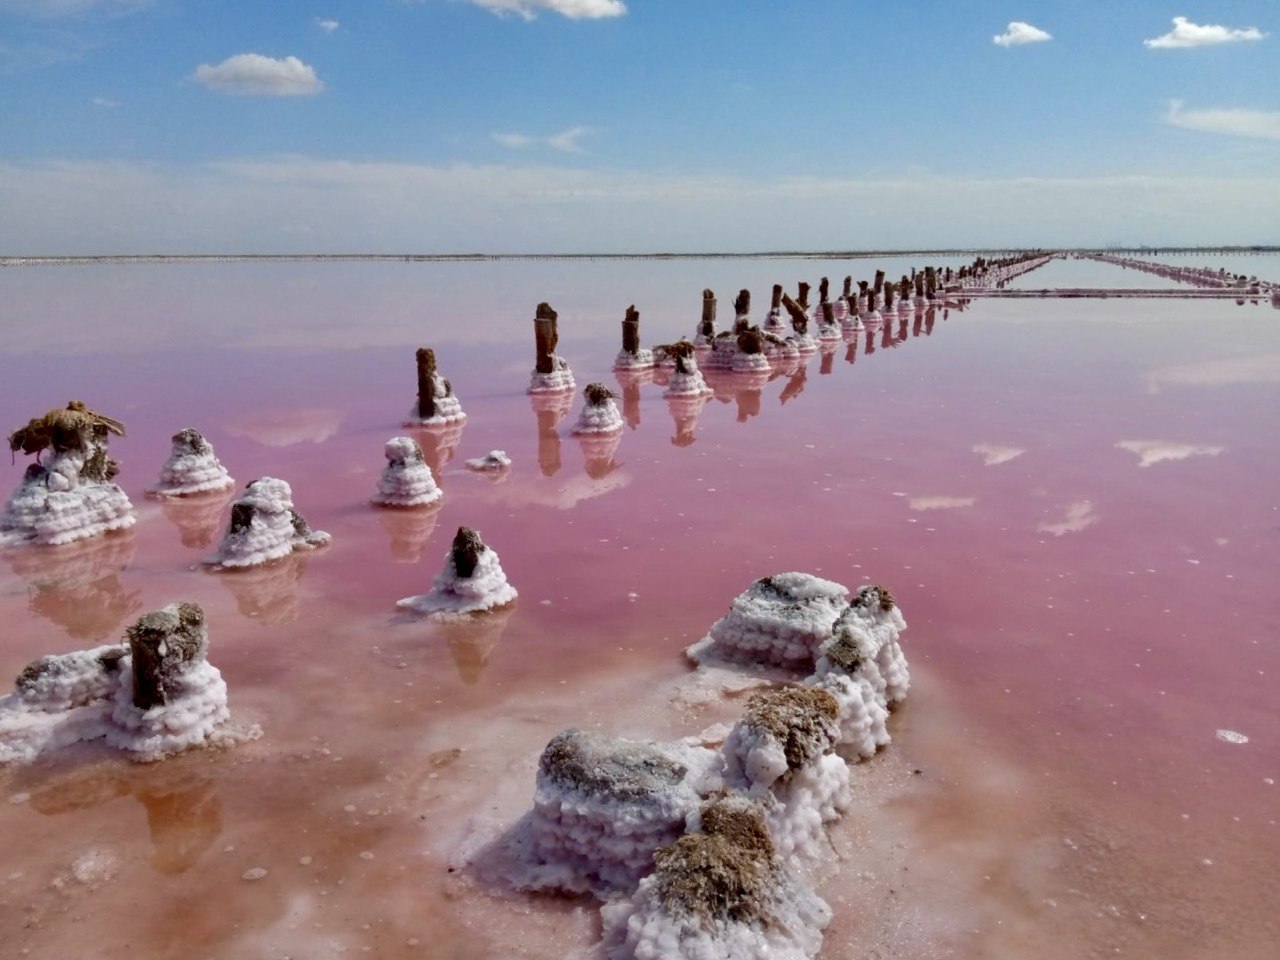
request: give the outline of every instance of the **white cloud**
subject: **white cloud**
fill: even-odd
[[[1169,124],[1183,128],[1203,132],[1257,139],[1280,140],[1280,111],[1265,111],[1237,108],[1185,109],[1183,101],[1171,100],[1165,118]]]
[[[215,66],[202,64],[194,71],[193,78],[208,88],[222,92],[240,95],[295,96],[318,94],[324,87],[312,67],[293,56],[277,59],[254,53],[245,53],[232,56]]]
[[[95,106],[114,109],[122,105],[120,101],[103,97],[94,97],[91,102]]]
[[[962,508],[971,506],[976,502],[976,498],[970,497],[960,497],[944,495],[911,497],[908,505],[911,510],[921,512],[937,510]]]
[[[580,153],[584,152],[578,141],[590,131],[584,127],[574,127],[547,138],[548,145],[561,152],[574,153]]]
[[[550,11],[571,19],[601,19],[621,17],[627,13],[627,8],[623,0],[468,0],[473,4],[485,8],[498,15],[515,15],[527,20],[533,20],[539,11]]]
[[[1144,40],[1144,45],[1151,49],[1182,49],[1245,41],[1253,41],[1262,39],[1268,35],[1254,27],[1240,28],[1232,28],[1219,25],[1200,25],[1190,22],[1186,17],[1178,16],[1173,18],[1174,28],[1168,33],[1156,38]]]
[[[1028,23],[1018,21],[1014,21],[1009,23],[1005,33],[994,36],[993,43],[1000,46],[1007,47],[1043,42],[1052,40],[1051,34]]]
[[[1118,442],[1115,447],[1134,453],[1140,457],[1139,467],[1146,468],[1162,462],[1185,460],[1195,456],[1204,456],[1215,457],[1224,452],[1225,446],[1201,446],[1156,440],[1132,440]]]
[[[1066,507],[1063,518],[1055,522],[1042,522],[1037,527],[1038,531],[1060,536],[1070,533],[1079,532],[1093,525],[1100,519],[1096,513],[1090,501],[1086,500],[1072,502]]]
[[[1010,461],[1025,453],[1025,448],[1012,447],[990,444],[980,444],[973,447],[971,451],[984,457],[984,466],[996,466]]]
[[[316,18],[314,22],[316,27],[327,33],[332,33],[339,29],[340,24],[337,20]]]
[[[535,143],[535,138],[524,134],[509,132],[504,133],[500,132],[495,132],[491,134],[491,138],[501,145],[510,149],[524,149],[529,147]]]
[[[516,132],[495,132],[490,135],[494,141],[509,149],[527,149],[535,145],[546,146],[564,153],[585,153],[579,141],[591,131],[587,127],[574,127],[548,137],[538,137]]]

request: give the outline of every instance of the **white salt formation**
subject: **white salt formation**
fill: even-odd
[[[717,302],[713,291],[709,289],[704,289],[701,314],[696,333],[694,344],[698,347],[709,347],[716,336],[715,325]]]
[[[591,383],[584,390],[585,404],[572,431],[576,435],[591,435],[619,433],[624,427],[624,421],[614,400],[615,394],[601,384]]]
[[[206,661],[208,643],[203,612],[198,605],[183,602],[143,616],[128,630],[126,642],[58,656],[46,656],[27,666],[17,678],[15,694],[0,699],[0,762],[29,761],[39,755],[79,741],[101,739],[143,761],[151,761],[216,739],[228,716],[226,686],[218,670]]]
[[[675,361],[675,368],[670,376],[663,395],[667,398],[694,398],[711,395],[712,391],[698,368],[693,347],[686,340],[670,346],[669,351]]]
[[[331,542],[330,534],[320,531],[313,531],[305,519],[294,509],[290,485],[282,480],[266,477],[249,484],[244,495],[232,504],[230,524],[217,551],[207,563],[222,568],[240,568],[261,565],[287,556],[295,551],[313,549]]]
[[[416,352],[418,387],[418,400],[404,422],[403,426],[436,426],[459,423],[465,420],[466,416],[449,380],[437,374],[435,351],[428,348],[419,348]]]
[[[212,444],[194,429],[187,428],[172,436],[172,448],[170,456],[160,469],[159,481],[151,492],[162,497],[180,497],[203,493],[228,490],[234,486],[234,481],[216,456]]]
[[[900,645],[900,633],[908,627],[890,592],[882,586],[866,585],[859,589],[849,608],[842,616],[832,635],[847,633],[857,645],[867,662],[862,669],[865,675],[872,679],[878,693],[891,706],[904,700],[909,689],[910,679],[907,662]]]
[[[643,370],[652,368],[655,364],[654,351],[640,347],[639,322],[639,313],[632,304],[627,309],[625,318],[622,322],[622,347],[615,360],[614,370]]]
[[[739,794],[730,794],[706,805],[699,813],[697,829],[655,852],[653,873],[644,879],[631,897],[614,901],[601,908],[604,930],[603,953],[610,960],[810,960],[821,950],[822,932],[831,920],[831,909],[784,865],[769,833],[760,804]]]
[[[719,660],[785,668],[809,672],[818,654],[819,647],[831,638],[834,624],[846,607],[847,590],[842,585],[807,574],[790,572],[760,579],[733,601],[730,612],[713,625],[708,635],[688,649],[688,655],[696,662]]]
[[[685,831],[687,820],[700,809],[702,793],[719,782],[715,772],[719,762],[716,752],[701,747],[630,740],[571,729],[552,739],[540,757],[533,810],[516,826],[507,840],[519,864],[516,885],[520,888],[595,894],[602,897],[629,891],[652,869],[655,850],[678,839]]]
[[[483,457],[466,460],[466,466],[473,471],[488,472],[495,472],[509,469],[512,464],[511,458],[503,450],[493,450]]]
[[[517,591],[508,582],[495,551],[484,543],[477,531],[460,526],[447,556],[444,569],[433,578],[432,588],[429,593],[399,600],[397,606],[444,618],[483,612],[507,605],[517,599]]]
[[[11,450],[36,455],[38,461],[27,468],[24,478],[0,514],[0,546],[30,543],[41,545],[63,544],[130,527],[136,522],[131,503],[121,488],[112,482],[119,465],[106,455],[109,435],[124,436],[124,426],[117,421],[91,411],[80,401],[73,401],[63,409],[54,410],[15,431],[9,438]]]
[[[849,770],[845,761],[833,751],[840,738],[840,708],[835,698],[822,688],[796,685],[752,696],[742,718],[735,724],[723,746],[726,785],[743,790],[765,804],[765,819],[778,852],[786,858],[796,852],[810,857],[819,853],[825,824],[838,818],[849,804]]]
[[[558,313],[544,302],[537,305],[534,322],[535,328],[535,368],[531,376],[529,394],[571,392],[576,385],[567,361],[554,352],[558,342]]]
[[[407,437],[394,437],[385,444],[384,453],[387,463],[377,485],[378,491],[372,499],[373,503],[384,506],[406,508],[427,506],[438,502],[443,495],[417,441]]]

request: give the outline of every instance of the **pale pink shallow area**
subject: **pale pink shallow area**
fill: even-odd
[[[638,305],[645,345],[693,333],[703,286],[716,288],[725,325],[737,287],[750,287],[762,319],[770,283],[903,273],[905,262],[749,261],[37,268],[0,272],[4,428],[74,397],[127,422],[130,436],[112,446],[140,518],[134,531],[92,545],[0,557],[0,677],[13,677],[31,658],[115,639],[137,614],[186,598],[202,603],[236,718],[263,726],[261,741],[142,767],[88,748],[0,775],[0,956],[56,957],[590,958],[599,920],[591,902],[487,895],[448,863],[479,819],[511,820],[528,808],[540,748],[568,725],[640,737],[679,737],[740,712],[741,701],[691,696],[683,653],[755,577],[790,569],[891,586],[911,626],[903,638],[916,680],[885,752],[854,770],[855,810],[831,835],[840,866],[820,887],[837,912],[822,957],[1271,958],[1280,939],[1280,721],[1276,721],[1280,555],[1280,311],[1225,301],[986,301],[873,330],[754,391],[724,381],[693,423],[676,421],[657,384],[642,384],[622,404],[629,426],[611,457],[569,435],[581,396],[555,431],[527,398],[534,304],[547,298],[561,311],[561,348],[579,380],[619,386],[610,371],[624,307]],[[268,473],[290,481],[298,509],[335,539],[328,549],[242,576],[200,570],[228,517],[222,500],[164,506],[143,497],[179,428],[202,429],[240,485]],[[368,506],[389,439],[414,400],[413,347],[432,345],[470,416],[453,452],[420,437],[446,494],[438,512],[391,514]],[[479,528],[521,594],[516,606],[479,626],[435,625],[396,611],[395,600],[426,590],[459,523]],[[472,474],[461,465],[498,447],[515,461],[508,476]],[[1261,257],[1250,271],[1275,280],[1277,258]],[[6,491],[20,479],[20,462],[0,471]]]

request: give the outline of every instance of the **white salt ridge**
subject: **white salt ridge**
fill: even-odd
[[[226,685],[217,669],[203,659],[191,664],[177,677],[174,685],[168,688],[173,701],[143,711],[133,704],[133,675],[131,657],[121,663],[120,682],[116,690],[110,722],[103,733],[108,743],[145,761],[154,761],[209,741],[229,717]]]
[[[468,468],[475,471],[489,472],[509,469],[512,464],[511,458],[503,450],[492,450],[483,457],[470,459],[465,462]]]
[[[677,368],[671,375],[663,394],[664,398],[693,398],[711,395],[713,392],[706,382],[702,374],[693,358],[685,358],[684,363],[685,370]]]
[[[572,431],[576,435],[587,435],[610,434],[622,431],[624,426],[623,418],[613,398],[607,397],[597,404],[586,403],[580,413],[579,418]]]
[[[209,492],[228,490],[236,483],[216,456],[212,444],[195,429],[186,428],[173,436],[171,454],[160,470],[158,484],[150,490],[155,495],[165,497],[180,497]]]
[[[771,370],[768,356],[764,352],[751,354],[738,351],[731,357],[730,368],[734,373],[744,373],[767,372]]]
[[[807,574],[793,572],[780,574],[757,581],[733,601],[730,612],[712,626],[707,636],[686,651],[694,662],[725,660],[808,671],[816,659],[818,648],[832,636],[833,625],[846,606],[847,589],[843,585]]]
[[[423,417],[418,414],[419,406],[416,401],[402,425],[407,426],[430,426],[460,423],[465,420],[467,415],[463,410],[459,399],[453,392],[451,382],[438,374],[431,375],[435,413],[429,417]]]
[[[85,450],[70,450],[55,454],[44,450],[48,459],[44,465],[31,463],[18,487],[0,514],[0,547],[29,543],[40,545],[58,545],[98,536],[133,526],[136,521],[130,501],[122,489],[114,483],[94,481],[81,476],[82,468],[99,447],[91,440],[83,439]]]
[[[384,450],[385,457],[388,462],[377,484],[378,492],[372,497],[372,502],[379,505],[394,507],[419,507],[431,505],[439,501],[443,495],[417,441],[407,437],[396,437],[387,441]]]
[[[232,504],[232,524],[217,551],[207,562],[219,568],[240,568],[261,565],[287,556],[296,551],[313,549],[328,544],[332,538],[327,532],[311,530],[293,506],[291,489],[287,481],[266,477],[250,483],[243,496]],[[246,517],[248,522],[237,527],[238,518]]]
[[[873,681],[862,675],[850,675],[840,672],[833,671],[817,674],[805,683],[827,691],[839,705],[840,745],[863,759],[872,757],[880,747],[887,745],[891,739],[886,726],[888,710]]]
[[[762,327],[765,332],[781,335],[785,333],[788,328],[781,315],[781,310],[776,308],[770,310]]]
[[[533,371],[528,392],[532,394],[549,393],[557,393],[574,390],[576,386],[572,372],[566,360],[558,356],[552,356],[554,368],[551,372],[544,373]]]
[[[614,360],[614,370],[643,370],[653,368],[656,363],[653,351],[647,348],[640,348],[633,354],[621,349]]]
[[[492,610],[513,602],[518,596],[516,589],[508,583],[496,552],[487,544],[479,556],[476,568],[470,577],[462,577],[457,574],[452,548],[446,555],[444,569],[433,578],[432,589],[428,593],[399,600],[397,606],[444,619]]]

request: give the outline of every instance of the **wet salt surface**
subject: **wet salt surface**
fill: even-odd
[[[561,347],[581,381],[609,384],[623,309],[637,303],[644,346],[693,332],[703,285],[718,290],[724,327],[733,290],[821,276],[868,278],[877,264],[780,261],[722,263],[133,267],[6,271],[3,404],[11,426],[75,396],[127,422],[130,436],[111,445],[140,518],[134,531],[93,545],[0,557],[0,676],[13,677],[29,659],[115,638],[137,614],[183,598],[201,602],[235,717],[264,726],[260,742],[140,768],[88,749],[1,776],[0,932],[13,956],[558,958],[590,955],[599,917],[590,901],[485,897],[447,865],[478,817],[509,822],[529,807],[538,751],[568,725],[633,737],[679,737],[738,716],[748,691],[690,693],[682,655],[753,578],[795,567],[856,586],[865,578],[890,585],[906,610],[914,686],[885,753],[854,770],[855,809],[832,834],[842,869],[820,890],[836,911],[823,956],[1271,957],[1278,938],[1275,679],[1280,657],[1272,638],[1280,557],[1276,447],[1268,429],[1280,399],[1280,313],[1221,302],[991,302],[869,331],[762,387],[725,381],[691,424],[651,383],[616,387],[627,428],[613,451],[571,437],[581,393],[556,421],[524,395],[532,352],[532,305],[546,298],[561,311]],[[142,498],[180,426],[204,431],[240,484],[267,474],[288,479],[311,524],[334,535],[330,548],[257,571],[211,576],[197,566],[226,523],[226,499],[166,505]],[[458,437],[415,432],[446,493],[439,508],[390,518],[368,506],[384,443],[414,395],[413,347],[434,346],[471,417]],[[522,599],[482,624],[431,624],[395,611],[395,599],[423,591],[460,523],[483,529]],[[462,465],[498,447],[515,463],[501,484]],[[21,477],[22,463],[2,468],[6,491]],[[1224,743],[1216,731],[1248,733],[1248,744]],[[50,352],[46,329],[66,332]]]

